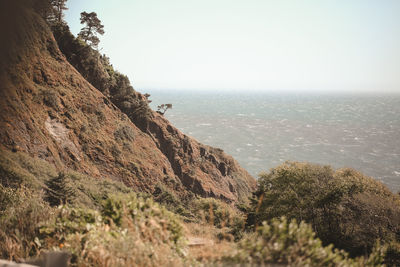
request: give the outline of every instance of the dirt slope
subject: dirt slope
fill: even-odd
[[[0,74],[0,146],[6,149],[24,151],[53,163],[58,169],[71,168],[96,177],[109,177],[119,180],[138,190],[152,192],[156,184],[163,183],[179,194],[184,194],[190,191],[199,195],[220,198],[230,201],[235,201],[246,198],[255,185],[255,180],[230,157],[220,150],[203,145],[174,128],[163,116],[151,111],[144,121],[136,119],[135,114],[123,113],[124,107],[114,105],[112,97],[106,96],[90,84],[68,61],[60,50],[46,23],[32,10],[20,6],[1,3],[1,13],[14,14],[9,16],[0,16],[9,26],[6,30],[3,26],[1,34],[7,38],[7,46],[2,47]],[[145,100],[143,95],[135,92],[135,97]]]

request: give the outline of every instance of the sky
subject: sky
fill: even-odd
[[[104,27],[105,33],[100,39],[101,52],[106,54],[115,68],[129,77],[135,89],[172,89],[290,91],[347,92],[400,92],[400,0],[201,0],[68,0],[65,18],[75,36],[82,27],[79,20],[81,11],[96,12]]]

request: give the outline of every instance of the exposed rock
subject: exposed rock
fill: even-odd
[[[53,138],[55,139],[68,154],[74,161],[80,161],[81,157],[79,156],[80,152],[74,143],[69,139],[68,134],[69,136],[69,131],[63,124],[51,119],[49,116],[45,122],[45,127]]]
[[[192,191],[204,197],[215,197],[230,201],[234,201],[240,199],[245,198],[255,185],[255,180],[243,169],[238,164],[234,159],[219,149],[208,147],[185,135],[175,128],[162,116],[155,113],[153,118],[148,121],[148,132],[156,138],[160,149],[168,158],[175,173],[182,181],[185,186]]]

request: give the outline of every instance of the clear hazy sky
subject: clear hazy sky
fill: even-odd
[[[105,34],[101,38],[101,52],[107,54],[116,68],[129,77],[136,89],[166,88],[187,89],[283,90],[360,91],[400,92],[400,0],[213,0],[69,0],[65,18],[75,36],[82,26],[79,21],[81,11],[95,11],[105,27]]]

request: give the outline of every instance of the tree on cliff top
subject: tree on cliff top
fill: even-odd
[[[104,33],[104,25],[102,25],[95,12],[88,13],[86,12],[82,12],[81,15],[81,19],[80,17],[81,24],[86,24],[86,26],[82,28],[78,36],[79,37],[88,44],[92,47],[97,49],[98,45],[100,41],[98,37],[97,38],[97,34],[103,35]]]
[[[67,24],[64,20],[64,11],[69,9],[66,6],[67,0],[33,0],[32,2],[32,6],[36,12],[38,12],[50,25],[61,24]]]
[[[53,12],[55,21],[58,23],[62,23],[63,21],[64,14],[63,11],[68,9],[66,6],[66,4],[67,0],[52,0],[50,1],[53,8]]]

